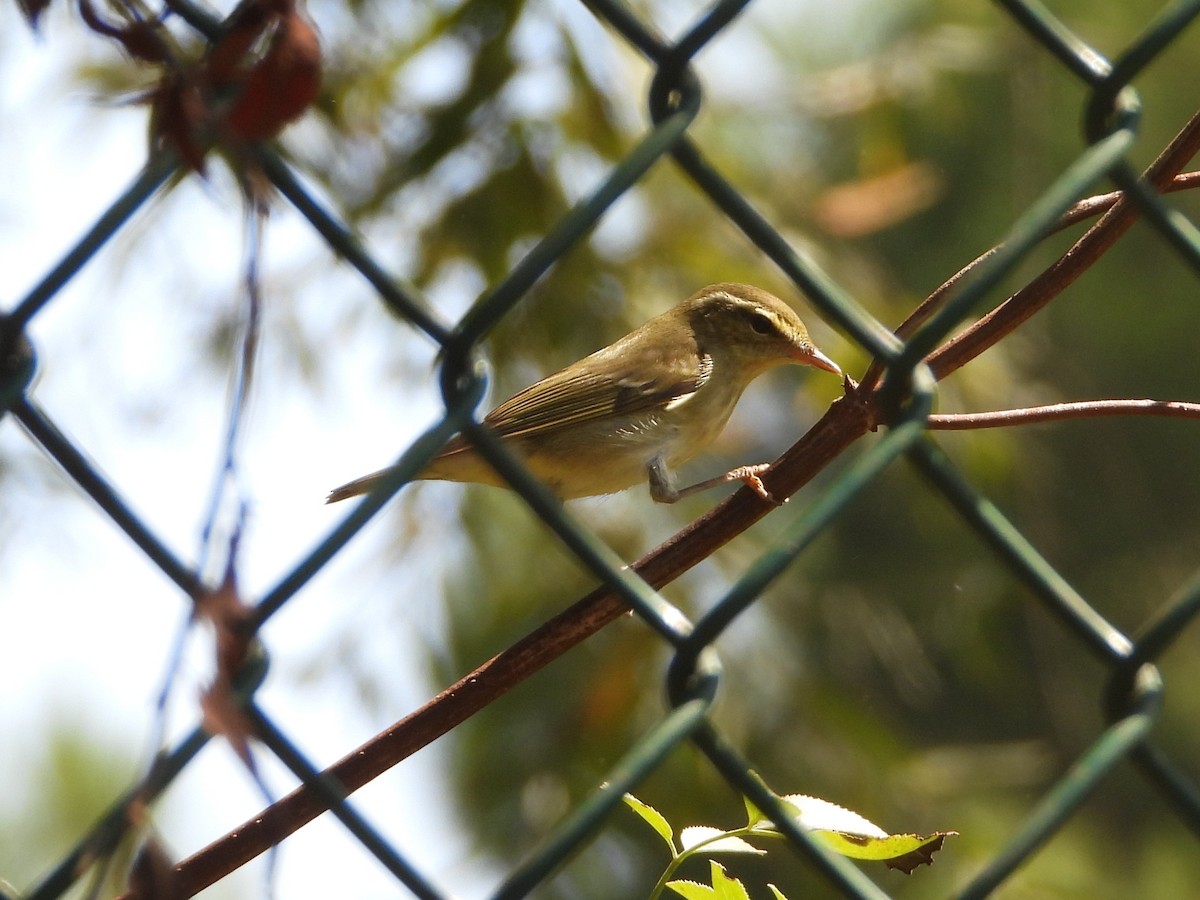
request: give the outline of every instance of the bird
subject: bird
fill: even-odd
[[[620,339],[524,389],[497,406],[481,420],[562,500],[614,493],[647,481],[652,500],[665,504],[722,484],[741,481],[766,500],[773,500],[758,477],[769,465],[744,466],[689,486],[679,487],[674,470],[704,450],[721,432],[746,387],[763,372],[784,364],[799,364],[842,375],[840,367],[815,346],[798,314],[782,300],[761,288],[739,283],[716,283],[703,288]],[[508,485],[461,434],[453,437],[415,478],[504,486]],[[343,484],[328,494],[327,504],[369,492],[391,470],[385,469]]]

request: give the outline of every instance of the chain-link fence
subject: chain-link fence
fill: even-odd
[[[984,869],[957,891],[962,896],[987,896],[1053,837],[1122,761],[1137,765],[1168,811],[1200,830],[1200,792],[1178,760],[1150,737],[1166,691],[1155,662],[1185,631],[1200,604],[1200,579],[1189,583],[1131,637],[1116,628],[1067,582],[944,452],[930,429],[964,424],[930,415],[937,382],[995,344],[1093,264],[1137,218],[1200,273],[1200,242],[1195,227],[1164,199],[1200,143],[1200,124],[1190,122],[1143,176],[1129,159],[1143,115],[1132,81],[1157,60],[1200,11],[1200,2],[1172,2],[1110,62],[1035,2],[1001,2],[1002,10],[1086,89],[1083,151],[1014,223],[1001,246],[964,270],[893,334],[778,231],[706,158],[689,131],[703,103],[691,62],[750,2],[717,2],[676,41],[665,41],[643,14],[617,2],[587,0],[587,9],[655,68],[649,95],[651,126],[595,191],[568,213],[450,331],[441,326],[355,235],[303,186],[285,159],[265,147],[255,151],[256,166],[334,250],[360,272],[388,307],[438,343],[446,415],[400,457],[390,477],[354,508],[287,576],[224,627],[245,658],[249,638],[299,594],[309,582],[457,432],[462,432],[603,586],[323,772],[306,760],[281,726],[254,701],[262,669],[252,656],[228,688],[244,718],[245,738],[277,757],[304,785],[173,869],[180,896],[191,896],[264,852],[325,811],[331,811],[407,890],[419,897],[444,896],[418,863],[390,844],[356,809],[350,795],[630,609],[673,651],[665,682],[671,705],[658,725],[633,746],[591,797],[573,809],[534,855],[512,869],[495,897],[523,896],[537,890],[569,855],[604,829],[615,806],[682,743],[691,742],[730,785],[779,823],[795,850],[845,896],[884,896],[868,871],[832,854],[797,825],[753,773],[755,763],[720,731],[709,713],[723,672],[712,645],[814,541],[851,501],[886,471],[908,462],[1026,588],[1104,667],[1107,725],[1035,805],[1018,833],[1004,837]],[[476,418],[485,378],[476,356],[478,345],[564,253],[588,235],[609,208],[663,159],[677,167],[709,201],[775,263],[821,313],[876,361],[763,478],[775,498],[791,497],[837,459],[837,476],[786,510],[784,529],[719,602],[693,622],[657,592],[778,507],[742,489],[630,567],[544,489]],[[221,592],[165,546],[43,410],[31,386],[36,353],[22,333],[71,279],[180,169],[174,155],[162,151],[39,285],[11,307],[2,324],[3,406],[29,436],[199,609]],[[212,736],[201,726],[164,754],[26,896],[57,898],[111,853],[148,805],[187,767]],[[1091,214],[1100,218],[1056,261],[981,318],[972,319],[1048,233]],[[211,38],[219,24],[189,4],[172,2],[169,7]],[[847,463],[844,452],[877,430],[883,435]],[[1076,207],[1077,201],[1112,182],[1122,191]],[[69,365],[69,360],[42,359],[41,367]]]

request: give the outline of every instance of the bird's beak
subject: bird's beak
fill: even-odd
[[[797,348],[793,353],[793,359],[800,364],[813,366],[839,376],[843,374],[839,366],[813,345],[809,345],[802,348]]]

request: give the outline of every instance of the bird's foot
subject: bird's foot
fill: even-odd
[[[745,466],[732,470],[726,474],[725,479],[729,481],[741,481],[762,499],[778,506],[787,502],[787,498],[778,501],[767,489],[759,476],[770,468],[770,464],[765,463],[751,466]]]
[[[736,468],[724,474],[684,488],[678,489],[674,487],[673,480],[659,461],[648,466],[650,493],[655,502],[673,503],[684,497],[719,485],[737,482],[742,482],[763,500],[778,505],[785,503],[786,499],[778,500],[768,491],[759,476],[771,467],[767,463]]]

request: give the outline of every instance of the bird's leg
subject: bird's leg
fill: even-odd
[[[770,468],[770,464],[765,463],[756,465],[738,467],[723,474],[678,490],[677,496],[682,497],[720,485],[739,481],[743,483],[762,499],[778,505],[782,505],[767,490],[759,476]]]
[[[653,500],[660,503],[675,503],[682,495],[677,488],[674,474],[670,471],[661,455],[656,455],[647,465],[650,493]]]
[[[724,484],[741,481],[761,498],[777,505],[782,505],[766,489],[759,475],[770,468],[770,464],[763,464],[739,467],[719,476],[682,488],[676,487],[674,474],[669,470],[661,456],[656,456],[647,466],[651,496],[656,502],[673,503],[682,498],[701,491]]]

